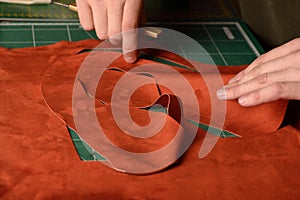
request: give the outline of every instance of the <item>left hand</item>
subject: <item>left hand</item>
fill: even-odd
[[[226,99],[230,100],[234,99],[238,99],[238,103],[243,106],[253,106],[268,102],[274,101],[280,99],[291,99],[300,100],[300,38],[297,38],[281,46],[276,48],[265,54],[259,57],[244,70],[239,73],[229,81],[229,84],[218,90],[217,95],[219,99]]]
[[[138,55],[137,51],[135,51],[138,41],[136,32],[134,30],[138,28],[139,24],[142,19],[143,4],[144,0],[76,0],[76,4],[78,8],[78,12],[80,23],[85,30],[91,30],[95,29],[97,35],[99,39],[103,40],[108,39],[113,44],[118,45],[122,42],[122,47],[125,61],[129,63],[134,63],[137,59]]]

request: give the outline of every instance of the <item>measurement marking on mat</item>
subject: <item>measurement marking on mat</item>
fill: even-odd
[[[222,28],[228,39],[232,40],[235,39],[234,35],[233,34],[229,28],[224,26],[223,28],[222,26]]]

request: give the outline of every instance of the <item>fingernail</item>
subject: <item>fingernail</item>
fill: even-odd
[[[217,93],[216,92],[218,98],[222,100],[225,100],[226,98],[226,93],[224,88],[222,88],[218,90]]]
[[[127,63],[134,63],[135,61],[135,59],[134,58],[130,56],[128,56],[124,57],[124,58]]]
[[[247,98],[245,97],[241,97],[238,99],[238,103],[243,106],[245,106],[247,103]]]

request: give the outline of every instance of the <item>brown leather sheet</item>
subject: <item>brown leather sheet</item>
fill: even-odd
[[[299,183],[300,143],[299,130],[289,125],[277,130],[284,116],[287,101],[278,101],[251,108],[242,108],[234,100],[227,103],[226,116],[224,128],[242,136],[241,138],[227,138],[219,139],[213,149],[205,158],[199,159],[198,154],[206,133],[199,129],[191,146],[177,162],[161,172],[140,176],[118,172],[98,162],[83,162],[78,157],[66,129],[66,123],[75,129],[72,113],[72,89],[76,74],[87,53],[80,53],[83,49],[95,47],[99,41],[84,41],[74,43],[62,42],[45,47],[8,50],[1,47],[0,74],[1,78],[0,93],[0,144],[1,148],[0,159],[0,193],[1,199],[133,199],[193,199],[206,198],[211,199],[254,198],[283,199],[281,198],[297,199],[300,195],[298,188]],[[156,136],[141,140],[123,134],[116,127],[111,117],[110,90],[106,84],[112,85],[127,71],[129,66],[119,59],[109,67],[114,68],[124,67],[121,71],[107,70],[99,83],[95,97],[97,116],[101,125],[109,130],[107,136],[113,143],[133,152],[146,152],[158,149],[167,143],[178,128],[178,120],[175,113],[169,112],[165,126]],[[159,85],[160,93],[155,84],[148,84],[136,91],[130,102],[130,112],[134,120],[141,125],[148,124],[149,112],[141,109],[161,100],[161,104],[165,104],[174,95],[166,88]],[[209,123],[211,102],[216,101],[208,98],[202,78],[198,75],[181,69],[179,70],[192,86],[200,103],[200,122]],[[229,80],[240,68],[229,67],[220,69],[224,81]],[[160,51],[159,56],[175,60],[180,63],[185,62]],[[154,62],[141,59],[137,64]],[[160,92],[170,94],[167,98],[161,96]],[[168,79],[172,79],[172,74],[167,74]],[[153,77],[158,76],[152,71]],[[206,74],[213,78],[213,74]],[[151,77],[141,76],[146,79]]]

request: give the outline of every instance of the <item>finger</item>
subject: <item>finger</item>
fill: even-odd
[[[108,27],[107,20],[107,11],[106,2],[104,1],[95,0],[91,0],[91,5],[93,16],[94,25],[96,32],[98,38],[102,40],[107,39],[108,37],[108,30],[107,25]]]
[[[138,52],[137,51],[138,43],[137,45],[138,39],[138,31],[133,29],[137,28],[139,24],[139,18],[142,8],[142,4],[141,0],[127,0],[125,4],[124,9],[122,25],[123,39],[123,46],[124,58],[128,63],[132,63],[136,61]]]
[[[121,34],[122,21],[123,13],[124,2],[122,1],[111,1],[111,4],[110,2],[107,9],[108,19],[108,36],[111,43],[115,45],[120,44],[122,39]]]
[[[300,51],[296,51],[296,52],[286,55],[286,56],[274,59],[262,64],[255,66],[252,70],[247,73],[246,72],[242,72],[242,77],[240,77],[240,79],[230,83],[226,86],[229,87],[236,86],[248,81],[254,78],[258,77],[263,74],[272,72],[279,71],[289,68],[293,68],[297,69],[298,67],[300,70],[300,65],[297,63],[300,63]]]
[[[300,50],[300,38],[296,38],[287,43],[276,48],[262,55],[256,59],[244,70],[238,74],[229,81],[229,83],[231,83],[242,78],[244,74],[248,73],[250,71],[255,67],[260,64],[270,61],[277,58],[283,57],[287,55]]]
[[[138,46],[137,42],[138,38],[138,31],[134,29],[132,29],[132,30],[124,32],[122,32],[122,36],[123,38],[122,42],[123,52],[123,56],[126,62],[130,63],[134,63],[137,59],[138,53],[138,49],[137,51]]]
[[[300,100],[300,89],[299,91],[300,86],[300,82],[287,82],[283,83],[275,83],[268,86],[259,90],[241,97],[238,100],[239,104],[246,107],[253,106],[268,102],[274,101],[280,99],[291,99]]]
[[[282,57],[297,51],[300,50],[300,38],[296,38],[286,43],[285,44],[273,49],[268,52],[264,54],[258,58],[252,63],[250,68],[253,66],[259,64],[270,61],[271,60],[277,58]],[[249,69],[249,70],[250,71],[252,69]]]
[[[78,14],[80,21],[81,26],[86,30],[92,30],[94,29],[94,25],[93,16],[91,8],[88,3],[87,1],[83,0],[76,0],[76,4],[78,9]]]
[[[277,83],[292,82],[300,82],[300,70],[293,68],[284,70],[269,73],[265,73],[259,76],[240,85],[239,85],[232,87],[227,88],[226,86],[222,89],[217,92],[217,94],[219,98],[228,99],[235,99],[247,94],[254,92],[270,85],[277,82]]]

